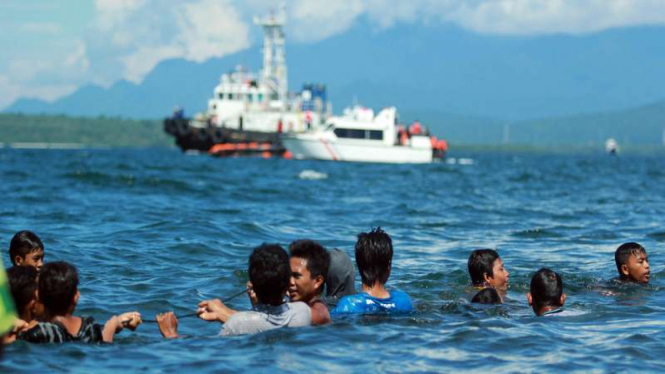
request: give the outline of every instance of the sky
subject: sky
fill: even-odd
[[[315,43],[353,28],[361,18],[378,30],[402,27],[411,24],[452,24],[478,34],[513,36],[532,36],[558,34],[584,35],[609,29],[648,25],[665,25],[665,0],[337,0],[123,0],[0,0],[0,109],[5,108],[19,98],[36,98],[53,102],[85,85],[92,84],[108,87],[122,78],[138,84],[161,61],[172,58],[181,58],[198,62],[244,50],[258,42],[252,22],[254,16],[267,14],[281,4],[285,4],[288,22],[286,30],[289,43]]]

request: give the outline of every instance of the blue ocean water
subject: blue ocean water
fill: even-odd
[[[74,263],[80,271],[82,297],[76,313],[95,316],[100,322],[117,313],[139,309],[145,320],[162,311],[192,312],[200,300],[228,296],[242,290],[247,279],[247,257],[253,247],[263,242],[287,243],[300,238],[313,238],[328,247],[339,247],[352,255],[356,234],[380,225],[392,236],[396,252],[389,284],[410,293],[417,311],[413,315],[391,318],[343,318],[329,326],[275,331],[259,335],[227,338],[215,337],[221,326],[192,318],[179,320],[183,339],[163,340],[154,324],[145,323],[135,332],[123,331],[112,345],[30,345],[20,342],[7,348],[0,369],[1,373],[54,372],[72,373],[273,371],[288,372],[439,372],[443,371],[550,372],[664,371],[665,367],[664,268],[665,160],[656,156],[609,156],[592,154],[470,153],[453,155],[447,162],[417,166],[362,164],[266,159],[193,157],[171,149],[111,150],[29,150],[1,149],[0,154],[0,247],[6,265],[9,239],[17,230],[33,229],[46,244],[46,261],[63,260]],[[497,248],[510,274],[511,284],[506,305],[486,308],[470,305],[464,300],[469,282],[465,264],[471,250],[481,247]],[[562,274],[570,315],[536,319],[524,300],[531,274],[544,265]],[[645,287],[619,287],[606,282],[616,275],[612,252],[625,241],[638,241],[648,249],[652,271],[651,284]],[[228,304],[236,309],[249,309],[249,301],[241,296]]]

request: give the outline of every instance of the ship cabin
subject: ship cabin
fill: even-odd
[[[334,132],[336,138],[340,141],[346,141],[356,143],[362,143],[369,142],[374,144],[381,143],[390,146],[395,145],[397,138],[395,129],[397,121],[396,109],[393,107],[383,109],[375,117],[373,109],[356,106],[345,110],[343,116],[331,118],[326,125],[326,130]]]

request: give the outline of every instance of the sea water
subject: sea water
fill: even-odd
[[[665,160],[655,156],[608,156],[600,154],[455,153],[446,162],[424,165],[390,165],[287,160],[279,159],[194,157],[169,149],[113,150],[26,150],[0,149],[0,247],[6,265],[8,244],[15,231],[33,229],[45,243],[46,261],[65,260],[79,267],[81,296],[77,314],[95,316],[100,323],[116,313],[137,310],[148,320],[158,312],[171,311],[182,314],[194,311],[200,300],[230,296],[245,288],[248,256],[252,248],[264,242],[288,245],[292,240],[309,237],[352,254],[357,233],[379,226],[392,235],[395,253],[389,285],[410,293],[417,312],[407,316],[342,318],[327,326],[279,330],[251,336],[217,337],[221,325],[190,318],[180,320],[181,339],[164,340],[154,324],[144,323],[136,332],[122,331],[112,345],[32,345],[21,342],[6,348],[0,372],[124,373],[237,372],[438,372],[442,371],[543,372],[663,371],[665,367],[664,266]],[[465,298],[469,281],[466,264],[471,249],[497,248],[511,276],[506,305],[491,307],[471,306]],[[524,299],[532,273],[545,266],[562,274],[569,314],[536,318]],[[617,246],[626,241],[637,241],[648,249],[652,274],[649,286],[618,287],[607,282],[616,275],[613,254]],[[239,311],[251,307],[244,295],[228,303]]]

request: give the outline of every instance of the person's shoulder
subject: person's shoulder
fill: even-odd
[[[397,289],[390,290],[391,299],[395,306],[396,310],[407,312],[412,311],[413,308],[412,301],[409,295],[405,292]]]
[[[341,298],[332,313],[357,313],[361,310],[359,310],[363,304],[363,301],[367,299],[367,295],[362,293],[350,295]]]
[[[33,327],[19,334],[18,339],[33,343],[64,343],[72,340],[70,335],[63,326],[57,323],[45,322],[40,322]]]

